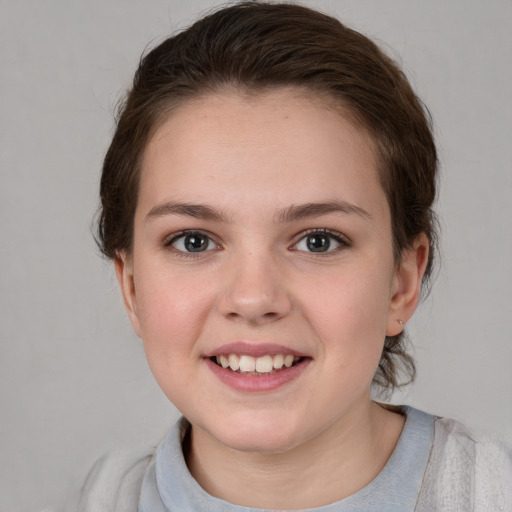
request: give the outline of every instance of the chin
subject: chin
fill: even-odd
[[[217,422],[209,431],[219,442],[231,449],[243,452],[252,453],[271,454],[284,453],[294,448],[303,442],[303,435],[289,418],[285,419],[281,416],[260,414],[234,418],[228,422]]]
[[[261,431],[257,432],[253,430],[249,432],[238,433],[225,439],[223,443],[229,448],[238,451],[247,453],[272,454],[286,453],[296,447],[300,443],[294,440],[292,436],[284,436],[274,433],[269,433]]]

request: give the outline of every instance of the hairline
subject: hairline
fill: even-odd
[[[323,87],[310,84],[296,84],[289,82],[270,84],[246,84],[242,82],[225,81],[212,84],[198,85],[196,89],[179,94],[168,92],[156,100],[150,125],[136,162],[134,164],[136,186],[135,199],[131,216],[131,234],[129,245],[126,249],[119,249],[126,255],[130,256],[133,252],[135,212],[137,208],[145,157],[149,145],[157,133],[175,112],[192,104],[204,101],[211,97],[237,96],[248,101],[254,101],[267,94],[289,91],[295,98],[304,100],[309,104],[323,109],[327,112],[336,114],[351,124],[353,128],[360,131],[364,136],[369,145],[376,172],[391,214],[392,210],[386,184],[388,171],[386,164],[382,165],[383,158],[379,158],[382,154],[381,142],[377,133],[372,130],[361,111],[350,102]],[[393,216],[391,216],[393,247],[395,243]],[[394,255],[397,265],[400,261],[400,254],[394,249]]]

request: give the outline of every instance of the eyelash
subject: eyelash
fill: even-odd
[[[313,228],[301,233],[297,240],[292,247],[296,247],[300,242],[314,235],[321,235],[333,240],[339,245],[332,249],[329,248],[325,251],[302,251],[298,249],[292,249],[309,254],[314,254],[315,256],[326,257],[333,255],[346,248],[351,246],[351,242],[347,237],[336,231],[324,228]]]
[[[322,257],[327,257],[337,253],[342,250],[351,246],[351,242],[345,236],[338,232],[324,228],[313,228],[303,232],[297,237],[297,241],[291,246],[290,250]],[[220,248],[220,244],[215,241],[213,236],[207,232],[199,230],[185,230],[175,233],[163,242],[164,247],[173,251],[176,256],[186,258],[196,258],[202,256],[211,251]],[[180,240],[188,237],[192,237],[195,235],[207,238],[207,247],[205,250],[193,251],[186,251],[172,246]],[[297,249],[298,244],[315,235],[325,237],[330,240],[327,249],[318,251]],[[329,248],[333,239],[338,245],[337,247]],[[207,248],[212,242],[216,247],[212,249]]]
[[[185,230],[173,234],[163,242],[164,248],[168,249],[173,251],[176,256],[186,258],[195,258],[199,257],[205,253],[211,252],[213,249],[201,251],[185,251],[172,246],[181,239],[185,239],[187,237],[197,236],[206,237],[208,241],[208,244],[213,243],[218,250],[219,244],[215,241],[213,236],[209,233],[204,231],[198,230]]]

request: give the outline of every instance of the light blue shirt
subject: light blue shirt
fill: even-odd
[[[433,441],[435,417],[410,407],[404,406],[403,410],[407,417],[405,425],[397,446],[386,465],[376,478],[363,488],[354,494],[337,502],[325,506],[306,510],[321,512],[412,512],[415,508]],[[189,472],[183,456],[181,445],[183,432],[182,423],[178,422],[157,449],[156,456],[147,469],[143,482],[138,512],[264,512],[260,509],[235,505],[210,495],[202,489]]]

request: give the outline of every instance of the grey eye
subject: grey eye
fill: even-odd
[[[323,253],[332,252],[344,246],[348,245],[341,237],[333,233],[327,232],[319,231],[317,232],[312,232],[301,238],[294,246],[294,250],[312,253]]]
[[[191,253],[196,252],[202,252],[215,249],[218,247],[206,234],[200,233],[192,233],[190,234],[182,235],[172,241],[171,246],[180,251],[185,252]]]
[[[309,251],[314,252],[324,252],[330,249],[331,243],[330,237],[326,235],[322,234],[317,234],[313,235],[309,235],[305,238],[307,247]]]

